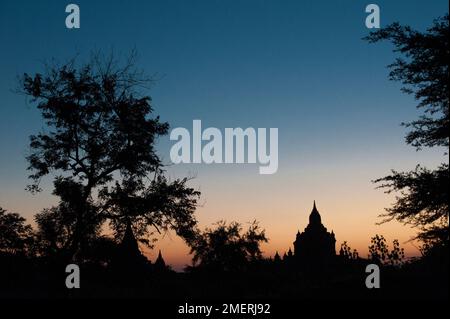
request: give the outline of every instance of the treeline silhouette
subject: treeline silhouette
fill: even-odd
[[[389,248],[384,236],[376,235],[371,239],[368,258],[364,259],[344,241],[338,253],[324,265],[308,265],[309,260],[300,260],[290,250],[281,257],[277,252],[272,259],[263,256],[260,245],[268,241],[264,229],[255,221],[245,230],[241,223],[220,221],[212,228],[200,229],[195,214],[200,192],[188,186],[189,178],[170,180],[166,177],[163,163],[155,151],[155,143],[160,136],[167,134],[169,125],[154,115],[150,97],[145,93],[154,80],[136,68],[134,51],[123,65],[111,55],[93,54],[88,63],[79,65],[75,59],[63,64],[54,62],[46,65],[45,72],[33,75],[23,74],[19,90],[39,109],[46,124],[46,129],[30,137],[30,152],[27,157],[31,183],[27,188],[32,193],[41,192],[40,183],[42,178],[53,176],[53,194],[59,198],[58,204],[34,215],[36,226],[34,230],[20,215],[0,209],[0,297],[138,297],[161,298],[207,297],[324,298],[427,298],[448,296],[448,160],[433,170],[419,166],[411,172],[397,172],[375,181],[389,192],[398,192],[396,203],[383,215],[387,221],[395,219],[418,228],[422,257],[406,261],[398,240]],[[411,129],[406,138],[407,143],[419,149],[426,147],[448,147],[448,15],[435,21],[430,29],[422,33],[395,23],[368,36],[367,41],[392,40],[397,52],[407,57],[391,64],[391,79],[401,81],[405,86],[404,91],[415,94],[424,113],[419,120],[406,124]],[[184,273],[176,273],[167,266],[161,254],[153,263],[142,255],[139,245],[153,248],[155,233],[174,232],[184,240],[191,250],[193,262]],[[383,289],[367,289],[365,285],[365,266],[369,263],[378,264],[382,270]],[[80,265],[82,278],[82,289],[66,289],[65,284],[65,266],[72,263]],[[111,229],[110,235],[105,235],[105,228]]]
[[[65,254],[46,245],[42,245],[39,230],[34,230],[17,214],[0,209],[0,279],[1,284],[0,294],[2,298],[32,297],[39,298],[103,298],[107,297],[181,299],[189,297],[200,298],[334,298],[353,298],[360,299],[383,298],[441,298],[448,295],[447,287],[442,280],[448,270],[448,256],[425,256],[406,260],[397,240],[390,247],[383,236],[375,235],[370,242],[368,258],[361,258],[358,252],[350,247],[346,241],[342,243],[338,254],[323,266],[300,259],[290,250],[281,257],[277,252],[273,258],[263,256],[260,244],[267,241],[264,230],[254,221],[247,229],[237,222],[228,223],[221,221],[195,235],[195,242],[192,246],[193,264],[180,273],[174,272],[165,262],[160,252],[157,259],[152,262],[142,254],[130,226],[126,227],[123,237],[119,240],[104,235],[93,238],[76,259],[67,259]],[[367,264],[376,264],[380,266],[382,275],[382,288],[377,291],[365,287],[366,269]],[[67,263],[75,263],[81,267],[81,289],[67,289],[65,285]],[[59,251],[64,248],[55,248]]]

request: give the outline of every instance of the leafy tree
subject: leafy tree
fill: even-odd
[[[449,213],[448,200],[449,174],[448,165],[444,164],[434,170],[430,170],[421,166],[417,166],[415,170],[410,172],[402,172],[392,171],[392,174],[376,181],[382,183],[381,187],[389,188],[388,193],[395,191],[401,191],[401,196],[396,196],[396,201],[391,208],[386,209],[387,213],[382,215],[386,219],[382,222],[394,219],[418,227],[421,231],[417,237],[419,239],[431,246],[438,243],[445,243],[448,239],[448,219]]]
[[[449,137],[449,106],[448,83],[449,76],[448,67],[449,45],[449,15],[435,20],[432,26],[425,33],[414,30],[410,27],[395,23],[372,33],[365,39],[372,43],[384,40],[390,40],[394,45],[394,51],[399,53],[403,56],[398,58],[390,66],[390,80],[399,81],[405,86],[401,89],[408,94],[412,94],[419,101],[417,107],[424,111],[418,120],[402,124],[410,129],[406,137],[406,142],[419,150],[425,147],[445,147],[446,159],[438,168],[431,170],[418,165],[415,170],[408,172],[392,171],[392,174],[376,180],[380,187],[387,189],[387,193],[394,192],[398,193],[395,204],[381,216],[385,218],[383,222],[395,219],[401,222],[418,227],[419,231],[417,238],[429,244],[447,244],[449,239],[448,224],[449,214],[448,197],[449,175],[448,157]]]
[[[35,219],[37,226],[37,234],[39,253],[43,255],[54,255],[69,250],[77,225],[77,218],[80,211],[83,212],[84,229],[83,240],[80,244],[82,249],[86,249],[95,238],[99,235],[101,222],[100,216],[96,212],[96,207],[90,197],[84,204],[81,200],[83,186],[79,183],[75,182],[72,178],[65,178],[60,176],[55,178],[53,194],[60,198],[59,204],[53,207],[44,209],[43,211],[35,215]]]
[[[62,207],[54,207],[45,209],[41,212],[35,215],[35,220],[37,227],[36,237],[38,245],[38,253],[41,255],[54,255],[67,249],[70,244],[70,239],[72,235],[75,222],[75,219],[70,212],[64,211],[65,207],[61,206]]]
[[[32,252],[33,246],[33,234],[32,227],[24,222],[27,221],[17,213],[10,213],[0,207],[0,252],[12,254],[18,254],[25,255]]]
[[[234,222],[228,224],[224,221],[220,221],[215,224],[215,229],[206,228],[205,232],[200,232],[191,246],[191,252],[193,255],[193,264],[203,268],[221,271],[236,271],[243,270],[250,262],[259,260],[263,257],[260,248],[260,244],[268,241],[265,235],[265,230],[261,228],[255,220],[244,233],[241,224]]]
[[[371,239],[371,244],[369,247],[369,259],[377,263],[382,263],[387,259],[388,251],[388,246],[384,237],[377,234],[373,237]]]
[[[341,245],[340,254],[339,252],[340,256],[341,256],[347,259],[354,260],[358,259],[359,258],[359,254],[356,249],[353,249],[353,252],[350,246],[348,245],[347,241],[344,241]]]
[[[177,234],[188,242],[194,240],[197,222],[194,214],[200,192],[194,190],[186,185],[188,178],[178,179],[170,182],[162,175],[158,173],[153,180],[146,184],[141,179],[137,180],[132,178],[125,180],[120,183],[116,182],[115,186],[111,189],[106,187],[100,192],[100,196],[104,201],[101,215],[109,220],[117,240],[120,240],[123,236],[128,222],[132,225],[133,231],[137,239],[151,248],[153,240],[151,238],[155,230],[159,233],[166,232],[173,229]]]
[[[398,240],[394,240],[393,243],[393,248],[388,254],[389,263],[392,265],[400,265],[403,263],[404,255],[404,249],[400,247],[399,241]]]
[[[196,222],[192,216],[196,202],[190,199],[200,194],[185,186],[185,179],[169,183],[160,177],[146,189],[143,182],[151,172],[160,175],[162,164],[154,149],[155,140],[168,132],[168,124],[160,121],[158,117],[152,117],[151,98],[144,92],[152,80],[135,68],[134,55],[122,66],[112,57],[94,55],[88,63],[78,66],[73,60],[65,64],[48,66],[45,73],[32,76],[25,74],[21,83],[22,92],[30,97],[40,111],[47,124],[46,130],[31,137],[31,153],[27,158],[33,183],[28,187],[31,192],[40,191],[39,184],[41,178],[51,173],[56,175],[54,192],[61,200],[58,207],[45,211],[36,217],[40,228],[40,233],[51,249],[66,247],[71,256],[88,246],[90,241],[97,236],[102,223],[110,217],[118,235],[123,231],[123,219],[131,218],[139,235],[150,225],[164,229],[171,227],[187,237],[187,232],[191,231]],[[135,185],[130,189],[131,180]]]
[[[371,238],[371,244],[369,247],[369,259],[376,263],[383,264],[389,264],[394,266],[403,264],[404,254],[404,249],[400,247],[398,239],[393,241],[393,249],[390,251],[388,245],[384,236],[378,234]]]

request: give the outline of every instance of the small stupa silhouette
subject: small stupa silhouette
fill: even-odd
[[[158,256],[156,260],[155,261],[154,265],[156,270],[165,270],[166,268],[166,264],[162,256],[161,250],[159,250]]]

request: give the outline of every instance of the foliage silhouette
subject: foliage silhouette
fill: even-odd
[[[31,137],[31,153],[27,158],[33,183],[28,187],[31,192],[40,191],[39,184],[41,178],[51,173],[57,176],[54,181],[54,194],[60,197],[59,206],[43,212],[36,217],[40,229],[39,233],[50,249],[66,248],[69,256],[74,257],[87,248],[98,235],[102,224],[109,218],[118,236],[123,233],[124,218],[131,222],[141,238],[148,225],[165,230],[170,227],[186,238],[191,237],[196,221],[193,215],[199,193],[185,186],[187,180],[176,180],[170,184],[162,175],[162,164],[153,146],[158,137],[167,133],[169,125],[152,116],[151,98],[144,92],[152,80],[135,68],[135,56],[133,52],[125,65],[120,65],[113,56],[93,55],[88,63],[78,66],[75,59],[65,64],[48,66],[45,73],[32,76],[25,74],[21,83],[22,92],[30,97],[40,111],[47,124],[46,130]],[[148,185],[144,182],[152,172],[158,177]]]
[[[352,252],[352,250],[351,248],[347,243],[347,241],[344,241],[341,245],[339,255],[345,258],[346,259],[353,260],[351,259],[356,260],[359,258],[359,254],[355,248]]]
[[[67,249],[69,245],[75,223],[75,216],[70,210],[63,212],[65,208],[63,204],[61,206],[44,209],[43,211],[35,215],[35,220],[38,228],[36,234],[39,254],[44,256],[46,255],[53,256]]]
[[[400,247],[398,239],[393,241],[393,247],[390,251],[388,245],[384,236],[378,234],[371,238],[371,244],[369,247],[369,260],[376,263],[381,264],[388,264],[394,266],[399,266],[403,263],[404,255],[404,249]]]
[[[268,241],[265,235],[265,230],[260,228],[259,224],[255,221],[251,223],[247,230],[244,232],[241,224],[237,222],[232,222],[228,224],[224,221],[215,222],[215,228],[206,228],[204,232],[199,232],[196,239],[191,245],[191,252],[193,255],[193,265],[205,270],[216,271],[243,271],[248,267],[249,263],[262,260],[262,253],[260,248],[260,244]]]
[[[0,207],[0,252],[10,254],[27,255],[33,252],[34,237],[31,225],[25,224],[25,219],[18,214],[8,212]]]
[[[364,39],[372,43],[384,40],[390,40],[394,45],[394,51],[403,55],[390,65],[390,80],[399,81],[404,85],[402,91],[413,95],[419,101],[418,108],[424,111],[418,120],[402,124],[411,129],[406,136],[406,143],[415,147],[419,150],[425,147],[445,147],[448,153],[449,139],[449,106],[448,83],[449,74],[448,69],[449,43],[449,17],[447,13],[444,17],[435,20],[432,26],[425,33],[414,30],[410,27],[395,23],[372,33]],[[448,156],[445,161],[437,169],[431,170],[418,165],[414,171],[408,172],[402,172],[392,171],[391,175],[375,180],[382,188],[386,188],[388,193],[393,192],[400,193],[392,208],[388,208],[386,213],[382,215],[385,221],[395,220],[418,227],[419,231],[417,238],[425,242],[427,247],[435,244],[448,246],[449,235],[448,228],[449,211],[448,200],[449,172]]]
[[[187,186],[188,178],[178,179],[170,182],[161,174],[157,173],[154,179],[147,186],[141,179],[129,178],[120,184],[117,182],[113,188],[103,188],[100,192],[100,197],[103,201],[101,215],[109,220],[114,231],[116,239],[122,238],[127,224],[131,223],[134,234],[139,241],[152,248],[152,241],[151,236],[153,232],[150,227],[160,233],[172,230],[189,243],[195,238],[195,231],[197,223],[196,219],[194,215],[200,193]]]

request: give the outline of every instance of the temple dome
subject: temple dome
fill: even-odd
[[[296,239],[294,242],[294,255],[300,263],[313,265],[326,264],[335,256],[335,243],[336,241],[334,232],[328,232],[326,227],[322,224],[321,217],[314,202],[312,210],[309,217],[309,223],[303,233],[297,233]]]

